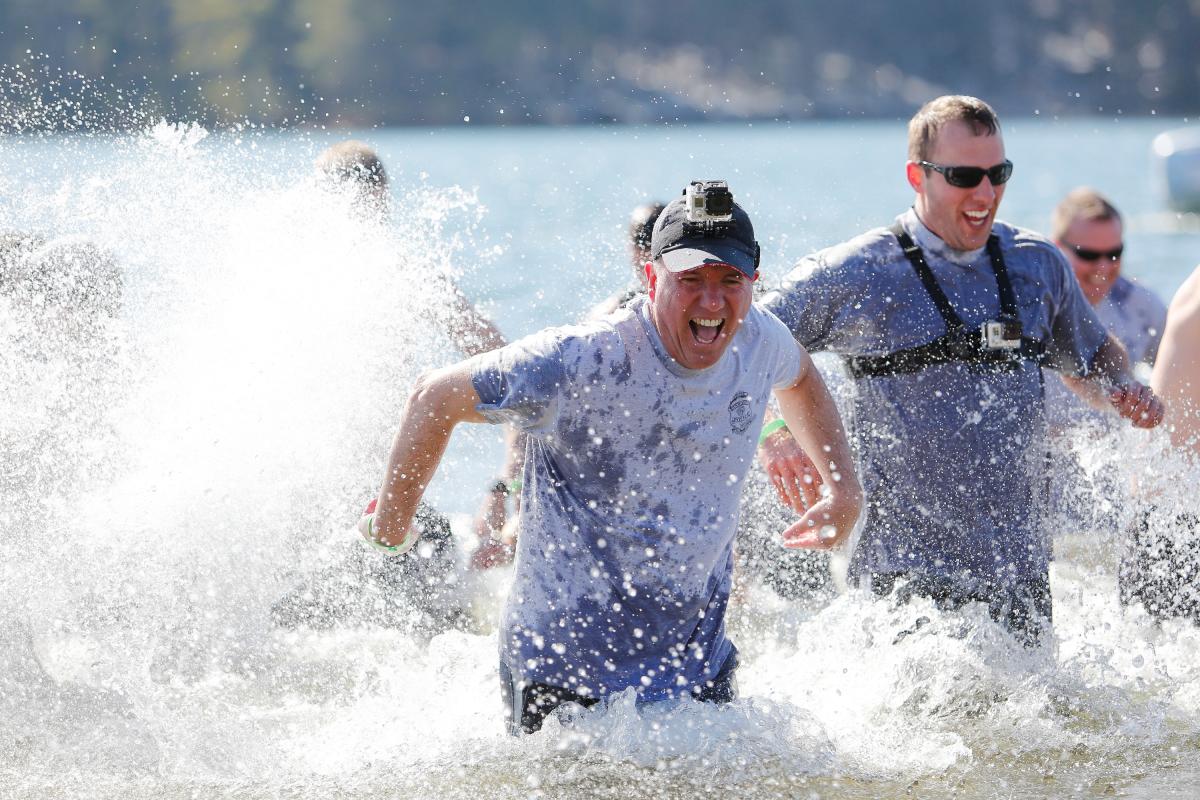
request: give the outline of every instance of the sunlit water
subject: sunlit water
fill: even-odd
[[[87,241],[112,254],[123,275],[120,312],[79,329],[41,300],[0,298],[0,797],[696,797],[1191,796],[1200,778],[1200,632],[1185,622],[1158,623],[1116,601],[1117,533],[1139,510],[1131,479],[1168,509],[1194,509],[1195,474],[1163,454],[1161,437],[1129,432],[1069,439],[1087,469],[1116,475],[1086,499],[1099,510],[1095,525],[1061,524],[1054,570],[1055,642],[1036,654],[1021,649],[974,608],[948,615],[919,602],[898,609],[852,593],[786,600],[746,575],[730,623],[743,657],[737,703],[636,708],[630,696],[518,740],[504,735],[492,624],[507,576],[464,574],[451,589],[471,606],[471,622],[448,631],[424,623],[414,608],[411,623],[284,629],[271,620],[277,598],[354,545],[349,529],[376,483],[407,387],[420,371],[458,358],[443,332],[445,308],[428,276],[448,270],[511,336],[573,319],[625,281],[620,236],[628,208],[696,177],[727,177],[758,223],[768,281],[804,252],[886,220],[909,200],[902,180],[903,124],[529,131],[408,131],[371,134],[395,178],[391,224],[364,228],[349,199],[321,191],[307,166],[330,137],[279,133],[205,135],[198,129],[164,124],[125,136],[0,138],[0,231],[36,232],[58,246]],[[1058,193],[1085,181],[1111,192],[1131,218],[1129,270],[1168,296],[1200,254],[1200,237],[1145,224],[1158,209],[1146,160],[1153,122],[1013,123],[1008,148],[1019,169],[1005,201],[1006,219],[1041,228]],[[452,513],[465,549],[470,513],[499,463],[498,432],[483,428],[459,434],[430,498]],[[904,637],[921,615],[932,622]]]

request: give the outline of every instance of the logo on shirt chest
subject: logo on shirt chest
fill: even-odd
[[[734,432],[743,433],[750,427],[754,416],[753,405],[749,394],[745,392],[739,392],[734,395],[729,405],[730,424]]]

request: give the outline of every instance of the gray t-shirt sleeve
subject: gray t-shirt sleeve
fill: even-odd
[[[842,307],[850,290],[849,284],[836,278],[836,272],[828,267],[823,251],[805,257],[786,275],[779,287],[765,296],[763,302],[764,307],[778,318],[795,339],[808,350],[817,351],[829,349],[837,310]]]
[[[1095,357],[1108,335],[1106,328],[1084,296],[1070,267],[1057,247],[1047,244],[1043,249],[1044,256],[1050,260],[1048,271],[1056,301],[1050,321],[1050,336],[1046,344],[1046,366],[1066,375],[1080,377],[1088,375],[1094,366]]]
[[[795,385],[799,377],[801,365],[801,351],[799,345],[785,325],[773,314],[763,309],[763,339],[769,343],[772,359],[771,386],[776,389],[787,389]]]
[[[562,351],[562,336],[560,331],[551,328],[476,357],[472,365],[472,383],[480,399],[477,409],[488,421],[495,424],[509,423],[521,430],[533,432],[551,430],[556,419],[562,394],[568,381]]]

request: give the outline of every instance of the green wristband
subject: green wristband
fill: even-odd
[[[508,482],[507,487],[510,493],[517,493],[521,491],[523,487],[523,481],[519,478],[513,478]]]
[[[780,430],[787,430],[786,422],[781,417],[768,423],[763,427],[758,440],[758,445],[762,445],[771,435]]]
[[[405,539],[399,546],[386,545],[379,541],[373,528],[374,514],[371,514],[366,521],[366,529],[363,533],[363,540],[373,548],[385,553],[390,556],[396,556],[404,554],[411,546],[408,534]]]

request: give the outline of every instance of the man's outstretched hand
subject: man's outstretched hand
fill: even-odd
[[[788,548],[826,550],[835,549],[847,540],[861,512],[862,498],[860,494],[838,490],[829,493],[811,506],[798,521],[783,532],[783,545]]]
[[[819,500],[822,481],[817,468],[786,429],[782,429],[771,435],[758,449],[758,458],[783,504],[802,514]]]

